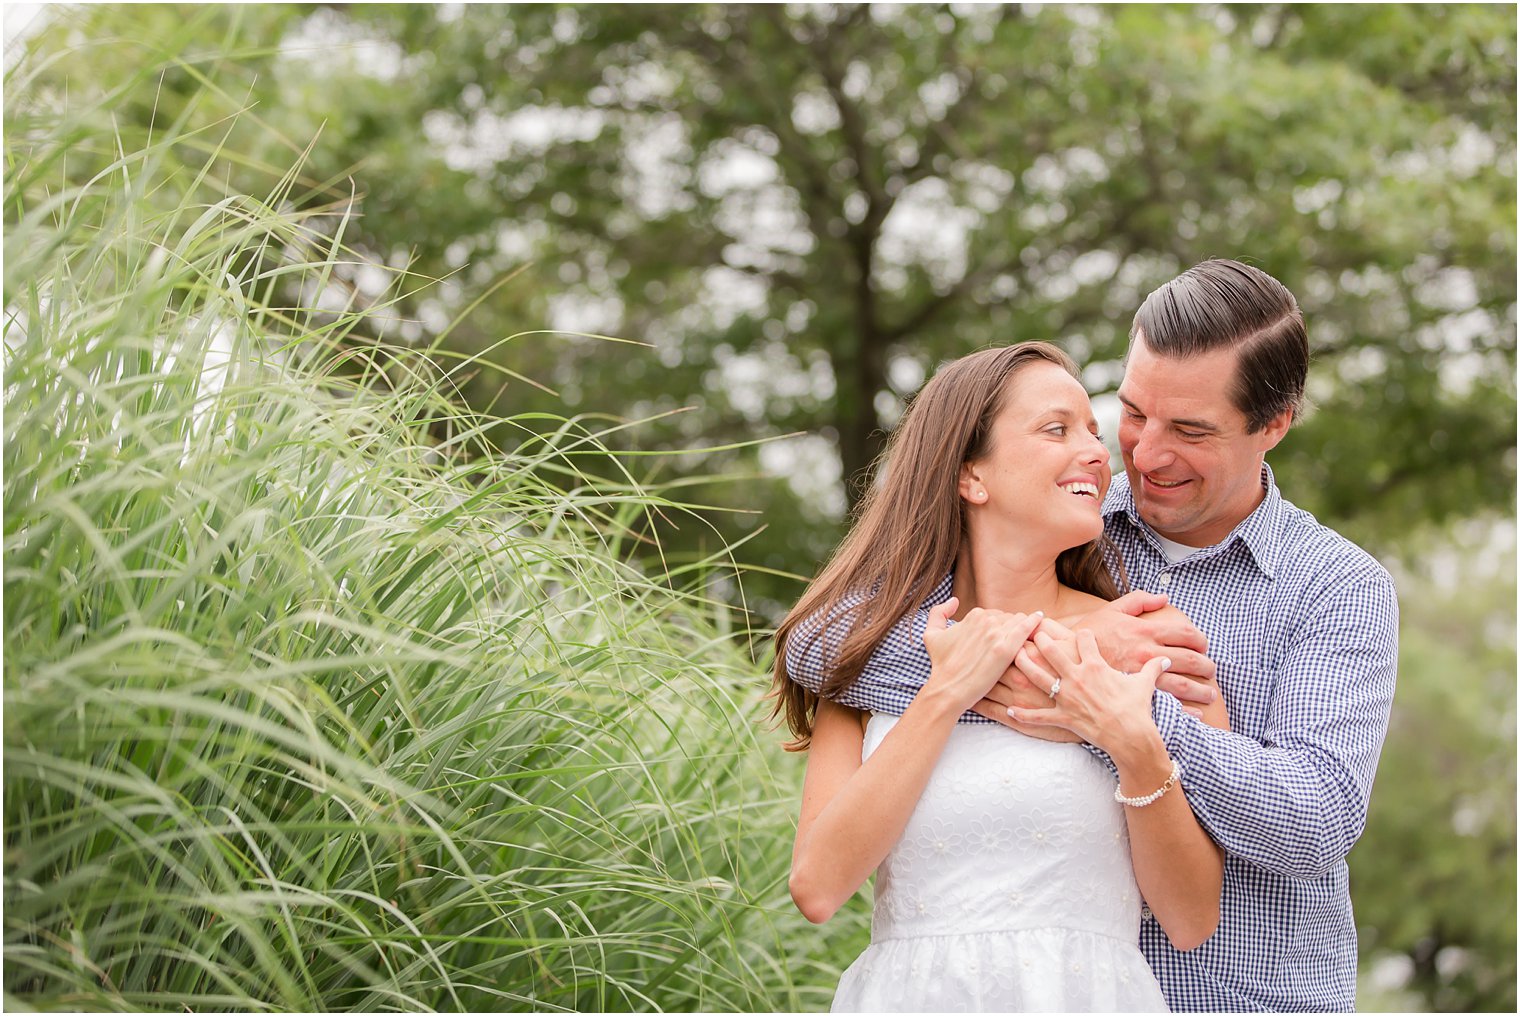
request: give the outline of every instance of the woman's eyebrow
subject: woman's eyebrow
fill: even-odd
[[[1044,420],[1054,418],[1065,420],[1084,420],[1084,414],[1063,406],[1052,406],[1036,416],[1036,420]],[[1096,426],[1096,417],[1089,412],[1085,417],[1085,422],[1090,426]]]

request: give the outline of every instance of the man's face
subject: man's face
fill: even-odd
[[[1247,433],[1247,419],[1230,398],[1237,371],[1237,351],[1228,348],[1185,359],[1160,356],[1150,350],[1139,332],[1130,347],[1126,371],[1118,393],[1122,404],[1118,441],[1139,515],[1160,535],[1187,546],[1208,546],[1220,541],[1259,504],[1264,495],[1260,477],[1264,455],[1282,439],[1292,418],[1287,410],[1256,434]]]

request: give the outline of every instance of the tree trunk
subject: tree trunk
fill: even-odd
[[[879,317],[876,294],[871,280],[875,230],[861,230],[852,239],[855,268],[854,305],[855,342],[852,357],[834,362],[839,397],[836,424],[839,434],[839,447],[849,510],[853,512],[869,487],[870,477],[867,471],[882,450],[886,437],[875,408],[875,396],[886,387],[886,338]]]

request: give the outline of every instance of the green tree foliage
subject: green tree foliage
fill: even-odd
[[[1366,832],[1351,856],[1352,887],[1366,971],[1394,956],[1403,957],[1407,991],[1436,1011],[1514,1011],[1516,1003],[1516,947],[1515,590],[1512,552],[1484,560],[1481,550],[1445,548],[1435,559],[1444,559],[1449,573],[1444,579],[1428,566],[1401,581],[1401,657],[1394,716],[1382,756]]]
[[[906,397],[939,360],[991,343],[1052,337],[1085,363],[1094,393],[1113,388],[1131,314],[1149,289],[1205,256],[1243,256],[1283,279],[1301,298],[1316,349],[1315,413],[1273,457],[1289,495],[1371,544],[1405,523],[1509,506],[1514,492],[1515,207],[1515,11],[1493,6],[912,7],[723,5],[430,7],[357,5],[308,9],[99,8],[69,16],[79,27],[36,83],[54,93],[178,52],[235,39],[237,56],[214,61],[222,101],[206,101],[195,68],[175,71],[123,94],[122,116],[142,123],[182,114],[209,125],[245,104],[253,109],[234,129],[250,176],[322,133],[298,202],[361,200],[347,239],[364,257],[448,280],[399,305],[394,334],[428,342],[472,304],[445,344],[493,359],[556,390],[553,396],[485,370],[463,392],[476,407],[572,405],[634,419],[695,407],[641,427],[639,445],[685,451],[662,465],[672,480],[693,472],[754,476],[760,465],[789,479],[700,489],[713,504],[759,511],[770,526],[746,551],[756,564],[807,573],[838,536],[841,514]],[[652,351],[581,340],[495,345],[527,320],[641,339]],[[749,532],[757,515],[713,516],[724,539]],[[357,264],[336,279],[364,299],[368,274]],[[747,440],[791,433],[808,435],[757,453]],[[686,526],[674,545],[711,541],[704,526]],[[784,601],[796,587],[753,584]]]
[[[366,354],[377,344],[412,344],[449,366],[451,398],[558,436],[596,429],[610,447],[550,464],[500,427],[470,435],[597,515],[580,533],[625,558],[655,531],[673,574],[741,538],[750,604],[774,613],[799,587],[773,572],[810,573],[836,540],[857,479],[908,396],[939,361],[994,342],[1054,338],[1084,363],[1095,395],[1114,388],[1130,316],[1149,289],[1205,256],[1240,256],[1279,276],[1301,299],[1315,348],[1313,411],[1271,458],[1288,496],[1378,551],[1436,524],[1486,511],[1512,517],[1515,479],[1515,10],[1497,5],[1271,5],[1175,6],[750,6],[105,5],[58,9],[6,81],[6,189],[66,209],[115,187],[137,186],[123,230],[270,193],[301,224],[274,242],[245,245],[221,267],[257,285],[272,335],[290,330],[280,307],[321,307],[304,324]],[[1490,878],[1514,876],[1512,632],[1489,622],[1506,591],[1482,584],[1427,608],[1407,599],[1402,685],[1366,837],[1352,858],[1367,957],[1406,955],[1419,999],[1444,1008],[1513,1008],[1513,910]],[[749,903],[779,904],[785,830],[753,830],[760,895],[715,904],[706,879],[729,863],[722,849],[650,889],[634,919],[669,931],[647,964],[613,968],[586,953],[628,926],[592,901],[724,839],[732,808],[784,816],[746,760],[718,765],[723,791],[687,779],[673,799],[660,781],[583,784],[554,752],[523,770],[592,835],[582,861],[601,874],[522,905],[550,922],[585,915],[552,949],[588,975],[600,968],[666,1003],[814,1005],[863,933],[859,921],[831,934],[762,932],[718,994],[702,994],[748,934]],[[28,954],[33,976],[100,991],[92,942],[52,918],[7,958]],[[246,972],[273,963],[362,992],[340,958],[287,956],[258,910],[228,966]],[[459,701],[482,687],[425,663],[403,675],[447,692],[425,729],[385,725],[385,735],[443,752]],[[202,846],[224,833],[202,816],[208,795],[112,833],[140,859],[176,821]],[[634,475],[638,492],[712,506],[698,513],[646,512],[581,499],[581,478]],[[597,684],[555,737],[594,728],[599,761],[642,759],[652,741],[619,742]],[[636,633],[674,682],[679,657],[717,652],[702,611],[669,630]],[[342,915],[376,961],[417,944],[378,911]],[[449,966],[409,982],[416,1001],[468,980],[493,944],[468,941]],[[632,1004],[631,997],[541,981],[545,966],[506,967],[523,987],[574,1004]],[[6,203],[8,300],[31,282],[9,245],[29,243],[27,207]],[[538,873],[527,854],[472,841],[470,862]],[[65,561],[53,585],[69,595],[116,586]],[[6,747],[65,713],[63,699],[42,700],[36,724],[14,726],[8,697]],[[569,335],[508,338],[536,324],[641,340],[646,349]],[[427,412],[415,449],[459,435],[452,413]],[[629,706],[628,724],[653,736],[671,719],[661,703]],[[12,572],[7,572],[7,692],[31,664],[11,662]],[[699,707],[682,721],[720,741],[735,734]],[[587,793],[636,802],[600,826]],[[464,756],[475,781],[501,777],[485,749]],[[101,848],[87,844],[49,871],[88,870]],[[110,255],[92,268],[129,283],[136,261]],[[367,355],[329,364],[330,377],[357,384]],[[82,744],[109,748],[114,728],[85,729]],[[7,829],[29,820],[7,784]],[[316,629],[300,633],[321,651],[347,642]],[[123,152],[150,156],[155,187]],[[585,608],[612,611],[619,597],[591,594]],[[302,983],[281,998],[319,1007]],[[615,622],[584,638],[600,653]],[[322,888],[347,888],[357,861]],[[102,512],[124,517],[107,484]]]

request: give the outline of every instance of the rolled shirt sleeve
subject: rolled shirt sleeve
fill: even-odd
[[[1184,767],[1183,784],[1202,825],[1226,851],[1270,871],[1293,878],[1318,878],[1347,855],[1364,829],[1377,762],[1388,726],[1396,673],[1398,609],[1392,579],[1380,567],[1342,588],[1341,594],[1307,621],[1286,652],[1272,684],[1266,725],[1259,739],[1216,729],[1185,713],[1175,697],[1158,692],[1154,712],[1164,741]]]

